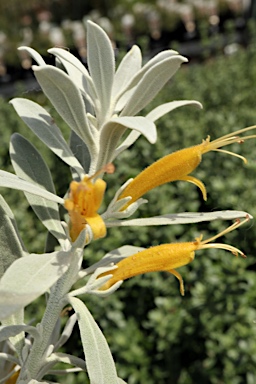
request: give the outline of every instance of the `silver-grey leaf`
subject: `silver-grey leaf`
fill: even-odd
[[[146,115],[147,118],[155,122],[157,120],[166,114],[177,108],[188,105],[193,105],[199,108],[202,108],[202,104],[199,102],[192,100],[177,100],[179,101],[174,101],[163,104],[160,105],[151,111]]]
[[[67,74],[61,70],[49,65],[41,67],[33,66],[34,73],[44,93],[49,99],[60,115],[73,131],[74,130],[90,148],[94,146],[94,142],[90,126],[86,114],[84,103],[79,89]]]
[[[133,116],[143,109],[153,99],[166,83],[177,71],[182,63],[187,61],[187,59],[179,55],[175,55],[160,62],[156,64],[151,68],[147,71],[136,87],[129,100],[125,107],[121,113],[121,116],[129,115]]]
[[[14,313],[27,305],[41,295],[53,285],[68,269],[73,254],[69,251],[57,251],[49,254],[31,254],[25,257],[20,258],[13,262],[7,270],[0,281],[0,320],[7,318]]]
[[[62,204],[64,203],[64,200],[58,196],[44,189],[43,188],[31,183],[24,180],[23,180],[14,174],[1,170],[0,171],[0,186],[14,189],[23,191],[24,192],[28,192],[45,198],[46,199]]]
[[[137,46],[135,44],[123,58],[117,69],[115,74],[114,79],[112,94],[112,98],[115,99],[116,95],[123,92],[123,90],[128,85],[130,81],[138,72],[141,68],[142,62],[141,49]]]
[[[29,325],[19,324],[20,325],[1,326],[0,327],[0,342],[8,339],[17,335],[22,332],[26,332],[30,334],[34,339],[38,337],[39,337],[39,333],[35,327]]]
[[[98,112],[97,117],[100,126],[102,124],[109,109],[111,101],[112,88],[113,84],[115,68],[115,62],[113,46],[111,44],[110,40],[105,32],[96,24],[91,21],[87,21],[87,39],[88,61],[89,71],[95,87],[100,104],[100,109]]]
[[[30,142],[22,136],[18,134],[14,134],[11,139],[10,146],[10,153],[12,164],[17,175],[23,179],[32,182],[53,193],[56,193],[49,169],[40,154]],[[39,218],[48,230],[60,241],[66,239],[66,235],[60,221],[58,203],[50,201],[43,198],[26,192],[25,194],[29,203]]]
[[[251,220],[252,216],[248,213],[243,211],[237,211],[225,210],[227,211],[203,212],[191,212],[173,214],[169,214],[147,218],[136,219],[128,220],[115,220],[107,222],[107,227],[112,227],[121,226],[119,227],[128,226],[145,226],[181,224],[199,223],[200,222],[218,220],[231,220],[249,217]]]
[[[24,51],[28,53],[37,63],[40,66],[46,65],[46,64],[42,57],[37,51],[30,47],[25,46],[22,46],[18,47],[19,52],[20,51]]]
[[[70,297],[69,300],[75,311],[78,317],[78,321],[85,357],[87,369],[91,384],[118,384],[118,379],[113,358],[106,340],[103,334],[85,305],[80,299],[74,297]]]
[[[65,140],[60,130],[54,122],[50,114],[42,107],[36,103],[30,100],[21,98],[16,98],[10,101],[13,106],[18,114],[31,130],[38,136],[40,140],[45,143],[48,148],[54,153],[64,162],[68,165],[76,170],[78,174],[82,176],[84,172],[83,168],[72,152]]]
[[[150,120],[142,116],[124,116],[110,119],[104,126],[101,133],[100,148],[99,161],[97,166],[97,170],[109,162],[113,160],[114,152],[119,141],[122,136],[127,129],[131,129],[141,133],[147,138],[150,143],[155,143],[157,138],[157,133],[155,124]]]
[[[1,195],[0,196],[0,253],[0,279],[10,265],[17,259],[23,256],[25,251],[24,246],[22,242],[18,233],[17,226],[13,215],[9,207]]]

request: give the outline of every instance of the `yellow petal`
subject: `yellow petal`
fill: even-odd
[[[198,179],[194,177],[190,176],[187,176],[179,180],[182,180],[190,182],[194,184],[201,190],[203,197],[203,198],[206,202],[207,198],[207,192],[204,184]]]
[[[179,274],[173,271],[173,270],[189,263],[194,259],[194,252],[197,248],[197,244],[192,242],[188,243],[184,243],[164,244],[146,249],[122,260],[117,265],[118,268],[110,272],[106,272],[98,276],[100,277],[112,274],[112,278],[104,284],[101,289],[104,290],[109,288],[117,282],[123,280],[125,280],[134,276],[146,273],[160,271],[166,271],[170,272],[180,279]]]
[[[205,142],[199,145],[181,150],[168,155],[160,159],[141,172],[124,190],[118,199],[120,199],[131,196],[132,198],[123,209],[125,208],[149,191],[156,187],[171,181],[182,180],[190,174],[199,164],[201,160],[202,146],[204,146]]]
[[[106,235],[106,228],[105,224],[103,220],[99,214],[95,214],[94,217],[88,217],[87,216],[86,221],[90,226],[92,230],[93,234],[94,240],[105,237]]]
[[[85,228],[86,224],[90,225],[93,233],[94,239],[100,238],[106,236],[106,230],[105,223],[97,212],[101,205],[106,187],[106,183],[102,179],[98,179],[94,182],[92,181],[92,177],[87,176],[80,182],[72,181],[70,185],[70,191],[68,199],[65,200],[64,205],[67,210],[68,210],[70,219],[70,236],[73,242],[75,241],[81,231]]]

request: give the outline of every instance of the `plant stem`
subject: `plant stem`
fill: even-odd
[[[39,371],[42,367],[46,358],[45,353],[51,342],[51,337],[55,326],[61,311],[66,303],[64,298],[74,283],[74,279],[79,271],[82,258],[82,250],[77,249],[72,255],[71,263],[69,269],[64,274],[56,283],[51,290],[49,298],[44,315],[40,324],[41,333],[41,337],[35,339],[29,354],[27,361],[21,371],[19,378],[20,380],[35,379],[42,379],[37,377]]]

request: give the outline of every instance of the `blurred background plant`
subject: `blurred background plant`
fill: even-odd
[[[148,274],[128,280],[115,294],[107,298],[87,297],[86,303],[105,334],[115,358],[119,375],[130,384],[195,384],[254,384],[256,380],[256,292],[255,265],[256,241],[253,221],[252,227],[246,231],[236,231],[229,235],[229,242],[243,250],[248,256],[247,260],[233,258],[222,251],[201,251],[191,266],[183,267],[181,271],[185,281],[186,296],[180,297],[177,282],[173,276],[165,273]],[[256,68],[253,64],[256,58],[255,41],[252,34],[247,49],[237,49],[233,55],[212,57],[200,64],[195,63],[184,65],[174,79],[152,103],[156,106],[167,100],[178,99],[196,99],[204,104],[203,112],[188,106],[174,112],[158,121],[159,140],[154,147],[141,137],[130,151],[125,151],[116,164],[116,172],[108,177],[107,201],[113,196],[115,185],[133,176],[153,161],[174,150],[199,143],[209,134],[214,139],[224,134],[256,123],[254,85],[256,81]],[[222,154],[208,153],[195,175],[205,182],[209,195],[206,203],[202,201],[200,192],[195,186],[182,182],[160,187],[147,195],[151,203],[141,209],[147,216],[174,212],[237,209],[247,211],[256,217],[256,178],[255,141],[249,141],[239,147],[239,152],[248,158],[247,167],[238,159]],[[158,228],[129,228],[125,235],[114,228],[110,229],[112,235],[102,241],[94,242],[88,249],[85,266],[100,259],[106,252],[123,244],[145,246],[178,240],[189,241],[201,233],[206,237],[222,229],[225,224],[215,222],[205,225],[173,226]],[[65,167],[27,128],[4,99],[0,99],[0,131],[1,135],[0,168],[12,171],[8,155],[10,133],[19,132],[33,142],[45,158],[52,171],[58,195],[65,193],[66,181],[69,175]],[[14,211],[22,237],[30,251],[40,252],[46,237],[46,232],[29,207],[21,192],[1,189],[1,192]],[[32,99],[45,106],[53,116],[66,136],[67,128],[35,84],[29,91],[20,84],[18,95]],[[73,336],[65,346],[66,352],[78,354],[82,349],[77,329]],[[13,25],[9,22],[5,32],[12,44],[8,49],[15,66],[19,67],[15,49],[21,42],[9,35],[8,28]],[[83,373],[58,379],[62,384],[86,383]],[[41,299],[29,307],[31,317],[40,318]],[[31,41],[32,46],[40,50],[53,45],[52,41],[46,39],[44,46],[40,39]],[[21,6],[32,14],[31,3],[40,5],[40,1],[23,1]],[[17,12],[10,1],[0,10]],[[111,1],[117,12],[123,3]],[[56,5],[55,1],[43,1],[46,7]],[[89,1],[80,3],[89,7],[85,12],[91,12]],[[104,6],[98,1],[100,11],[104,14]],[[133,1],[123,9],[130,11]],[[74,47],[65,39],[65,46]],[[222,1],[223,10],[229,3]],[[143,2],[142,6],[149,7],[149,2]],[[81,18],[82,10],[76,2]],[[249,30],[253,33],[253,22]],[[73,18],[79,19],[76,13]],[[2,11],[0,17],[4,18]]]

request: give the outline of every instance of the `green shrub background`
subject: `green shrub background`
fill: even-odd
[[[177,279],[167,273],[155,273],[137,277],[125,282],[116,293],[104,299],[92,296],[83,297],[86,303],[105,334],[115,359],[119,375],[130,384],[240,384],[256,382],[256,297],[255,258],[256,243],[254,220],[220,240],[241,248],[248,257],[244,260],[221,250],[210,250],[198,251],[194,262],[179,270],[184,279],[186,293],[184,298],[180,296]],[[151,108],[169,100],[195,99],[203,103],[204,109],[200,110],[190,106],[181,108],[162,118],[157,124],[159,137],[156,145],[151,145],[142,137],[115,162],[116,172],[106,177],[108,185],[105,202],[108,203],[120,184],[163,155],[187,146],[198,144],[209,135],[214,139],[228,133],[256,123],[255,95],[256,73],[256,51],[251,48],[246,51],[240,51],[229,57],[214,58],[204,63],[184,65],[175,77],[152,103]],[[146,195],[150,203],[141,207],[139,215],[145,217],[162,214],[189,211],[207,211],[231,209],[244,210],[256,216],[256,177],[255,140],[249,140],[242,145],[236,144],[228,148],[247,157],[249,163],[245,166],[240,159],[224,154],[213,152],[203,155],[203,161],[193,174],[205,183],[208,191],[208,200],[204,203],[200,192],[194,185],[184,182],[177,182],[162,186]],[[84,267],[100,259],[106,252],[126,244],[148,247],[166,242],[191,241],[202,233],[205,239],[225,228],[230,223],[217,221],[212,223],[141,228],[109,229],[107,237],[92,244],[85,250]],[[0,128],[2,143],[0,150],[0,169],[12,171],[8,157],[8,145],[10,134],[18,131],[31,140],[42,153],[51,169],[58,193],[64,194],[70,181],[70,171],[40,143],[18,117],[6,100],[0,100]],[[30,252],[43,252],[46,232],[29,207],[21,192],[0,189],[14,211],[22,237]],[[50,111],[67,138],[69,131],[40,92],[25,92],[21,91],[20,96],[36,100]],[[70,354],[83,355],[77,327],[65,348]],[[59,377],[58,381],[64,384],[86,383],[85,374]],[[44,301],[42,299],[28,307],[29,315],[39,319],[43,312]]]

